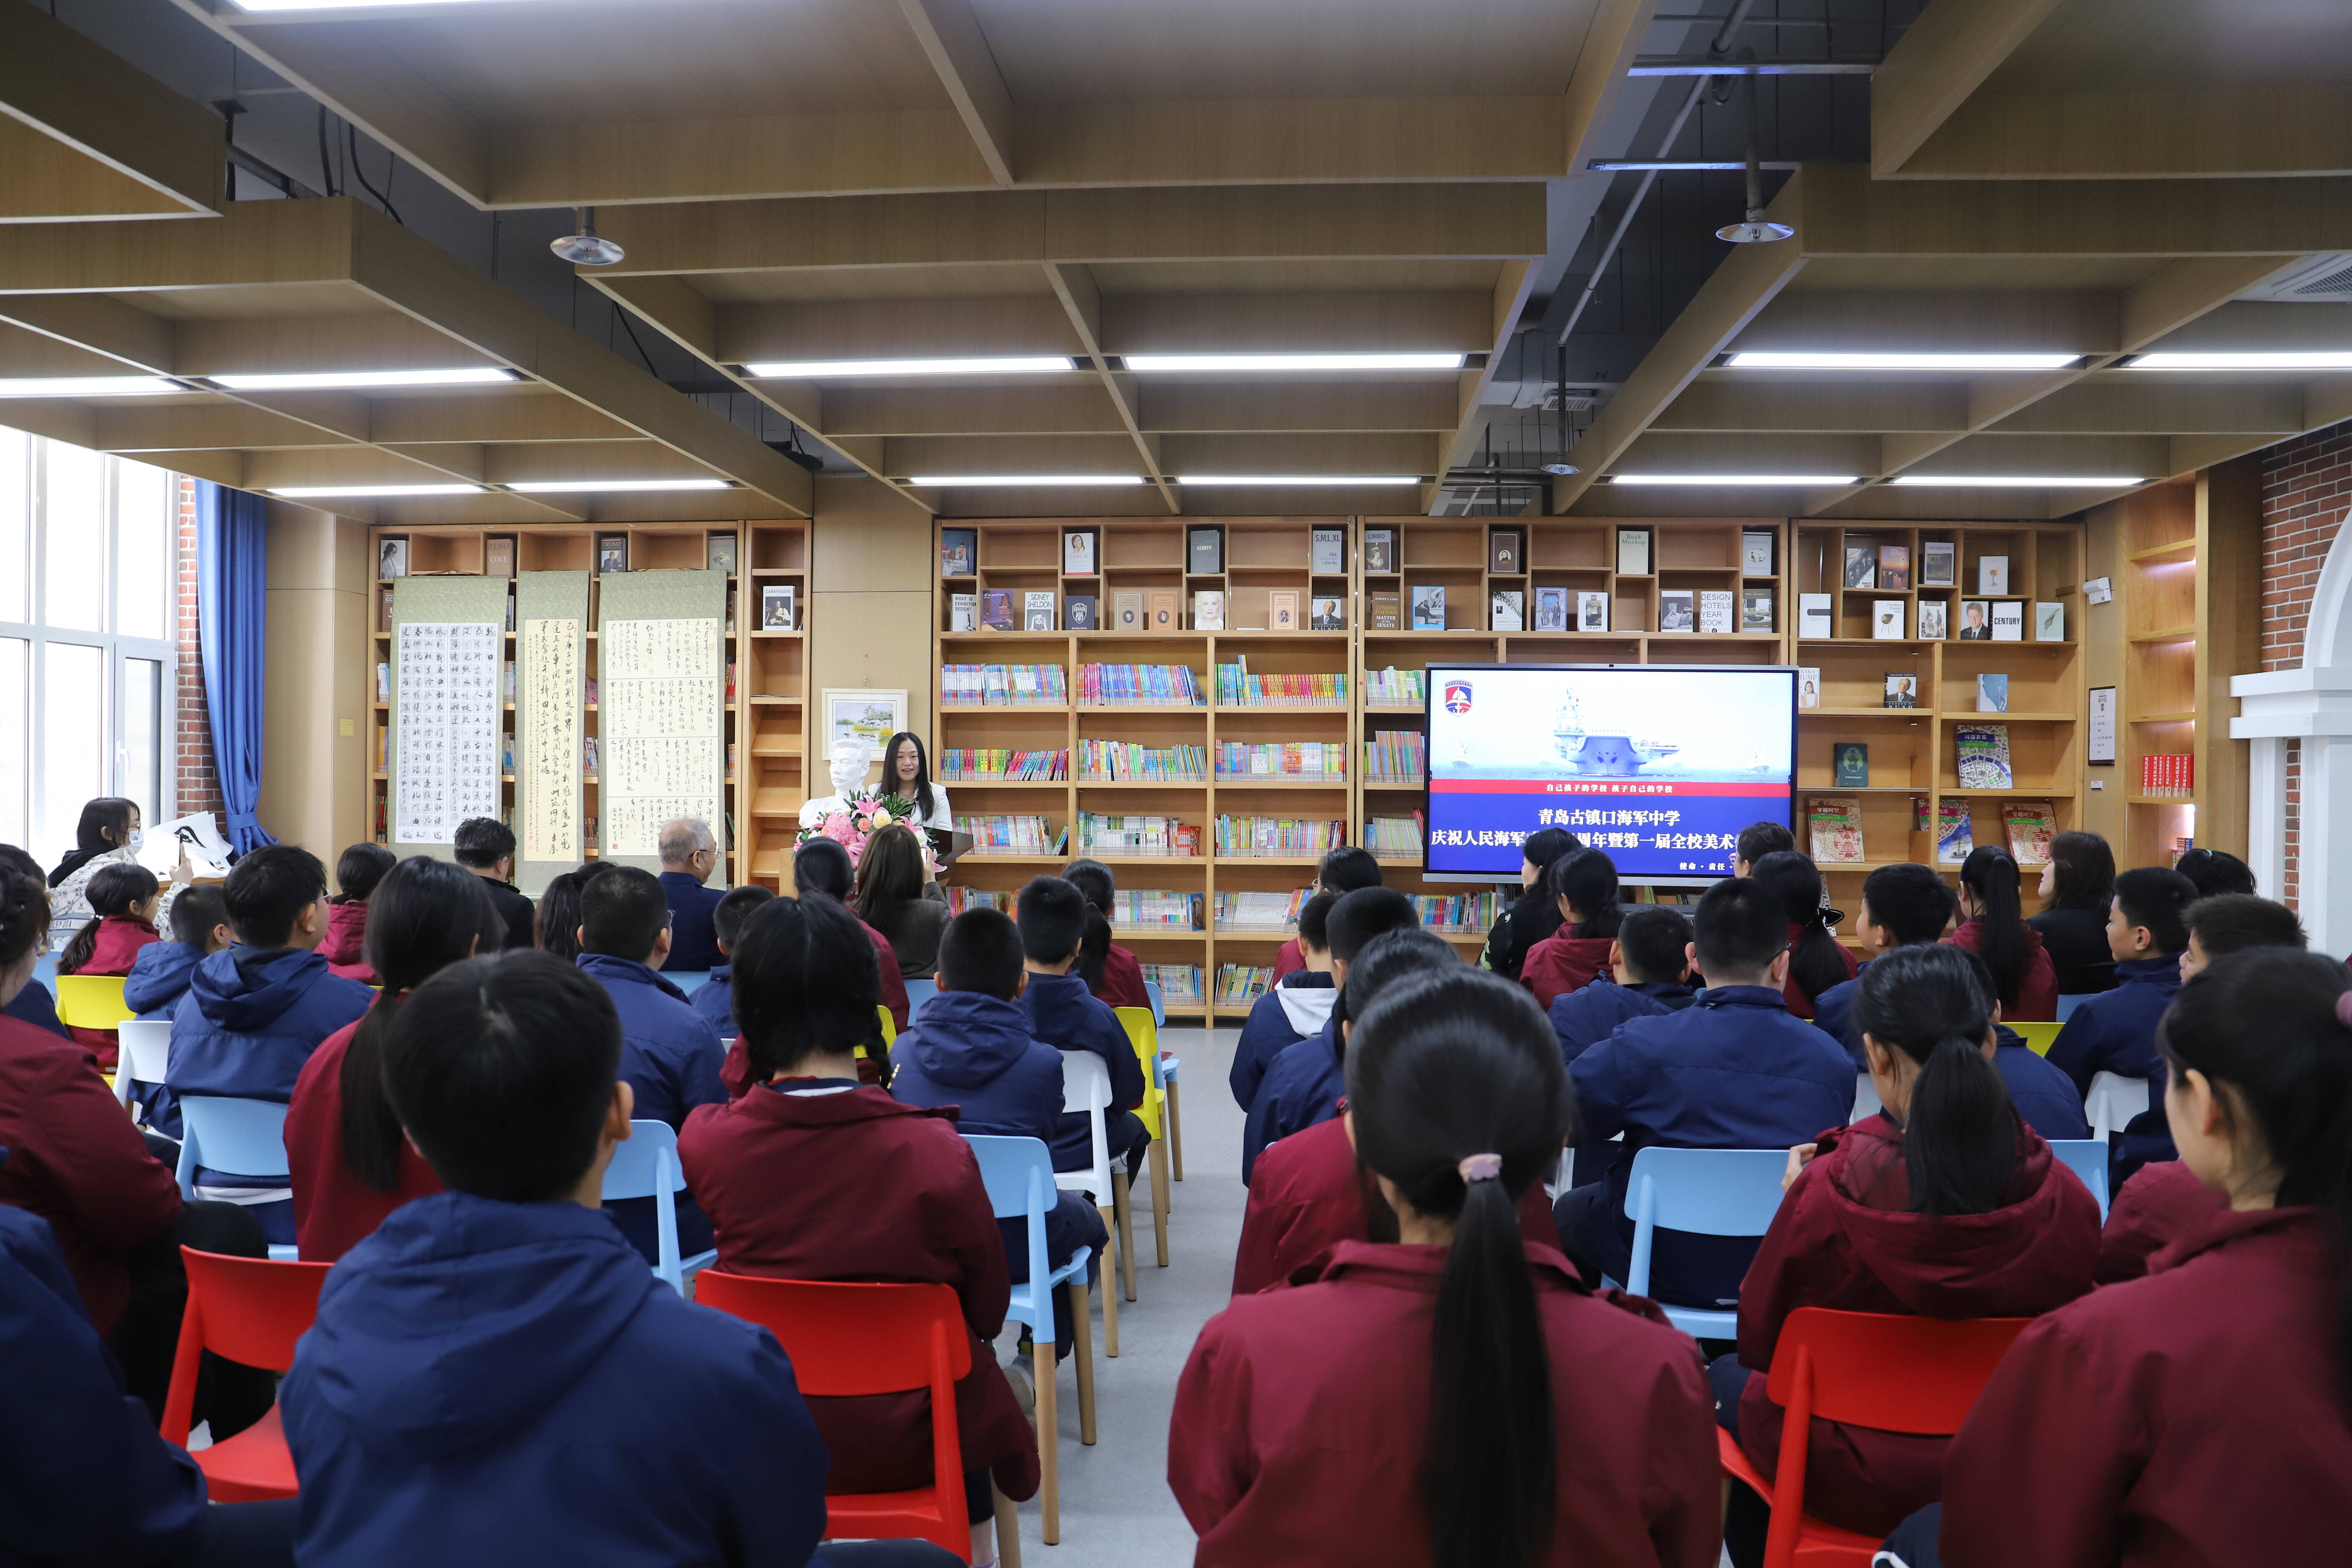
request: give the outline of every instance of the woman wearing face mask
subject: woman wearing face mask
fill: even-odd
[[[51,946],[59,951],[95,915],[86,892],[90,879],[110,865],[136,863],[143,837],[141,809],[135,802],[124,797],[100,797],[85,803],[77,826],[77,847],[66,855],[48,877],[52,909]],[[194,881],[194,871],[183,847],[153,918],[159,923],[168,921],[171,905],[181,888]]]

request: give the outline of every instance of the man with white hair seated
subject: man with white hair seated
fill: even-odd
[[[720,858],[718,845],[709,824],[700,818],[677,818],[663,825],[657,843],[662,869],[659,877],[672,916],[672,948],[665,967],[673,972],[706,972],[723,961],[715,935],[713,912],[727,889],[704,885]]]

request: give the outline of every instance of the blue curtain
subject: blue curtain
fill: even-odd
[[[238,855],[277,842],[257,818],[263,752],[266,627],[266,501],[260,496],[197,479],[198,600],[202,665],[215,766],[226,810],[226,838]]]

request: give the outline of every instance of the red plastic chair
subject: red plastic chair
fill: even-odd
[[[1751,1488],[1772,1510],[1763,1568],[1868,1568],[1882,1541],[1826,1523],[1802,1512],[1811,1417],[1912,1435],[1948,1436],[1955,1434],[1998,1364],[2031,1319],[1990,1319],[1948,1321],[1915,1317],[1801,1308],[1790,1314],[1780,1335],[1767,1384],[1768,1396],[1786,1410],[1776,1481],[1767,1483],[1729,1433],[1717,1429],[1719,1455],[1724,1473]]]
[[[315,1321],[320,1290],[331,1265],[321,1262],[275,1261],[204,1253],[182,1247],[189,1293],[160,1430],[164,1439],[184,1446],[187,1443],[201,1354],[207,1349],[235,1363],[284,1373],[291,1368],[298,1340]],[[218,1502],[293,1498],[299,1490],[276,1405],[257,1424],[192,1456],[207,1479],[210,1496]]]
[[[790,1357],[801,1394],[810,1397],[850,1397],[926,1390],[931,1394],[934,1480],[932,1485],[901,1491],[827,1496],[827,1539],[925,1539],[969,1563],[971,1550],[953,1384],[971,1369],[970,1338],[955,1292],[945,1285],[821,1283],[732,1275],[710,1268],[696,1277],[696,1300],[769,1328]]]

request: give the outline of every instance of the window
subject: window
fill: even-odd
[[[0,428],[0,841],[23,845],[46,868],[71,848],[82,805],[96,795],[121,795],[137,801],[149,824],[172,815],[170,752],[175,668],[172,595],[177,575],[176,479],[163,469]]]

